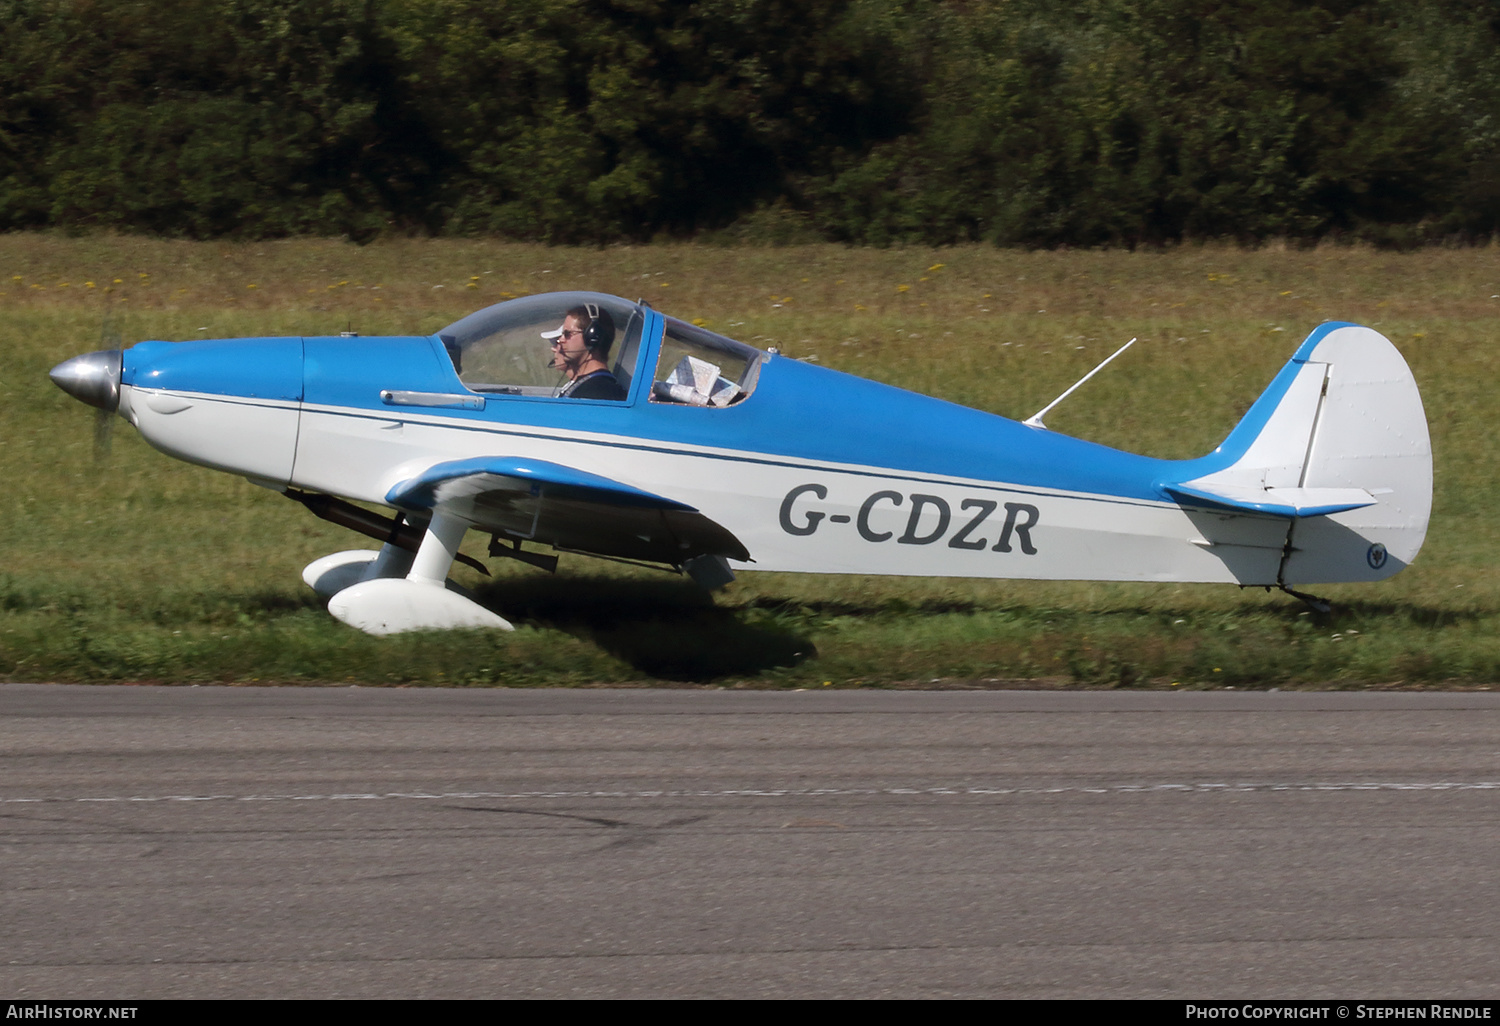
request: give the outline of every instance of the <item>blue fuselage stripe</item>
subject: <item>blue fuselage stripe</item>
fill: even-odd
[[[748,463],[942,483],[992,482],[995,490],[1036,495],[1085,494],[1133,504],[1176,504],[1163,488],[1231,465],[1255,439],[1317,341],[1342,324],[1325,324],[1312,334],[1240,423],[1214,452],[1194,460],[1170,461],[1131,454],[781,356],[766,357],[754,392],[725,409],[652,402],[646,398],[660,346],[661,318],[649,316],[630,401],[613,402],[486,394],[483,409],[431,411],[416,419],[409,408],[397,413],[379,398],[387,390],[440,393],[467,393],[439,339],[423,337],[321,337],[140,344],[125,354],[125,384],[303,402],[308,410],[334,408],[344,415],[416,420],[460,430],[543,439],[563,430],[594,436],[593,444]]]

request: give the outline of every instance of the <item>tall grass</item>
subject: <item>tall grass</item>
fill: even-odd
[[[1500,413],[1492,394],[1500,378],[1500,250],[1439,250],[1400,255],[1348,247],[1242,250],[1213,245],[1156,252],[1012,252],[983,247],[871,250],[823,246],[748,249],[679,245],[587,249],[401,239],[365,247],[315,240],[233,245],[120,238],[0,235],[0,462],[12,501],[0,528],[0,675],[6,679],[558,684],[664,682],[806,686],[1024,680],[1093,686],[1487,685],[1500,679],[1496,565],[1500,550],[1492,443]],[[680,580],[569,556],[556,579],[501,562],[492,582],[458,571],[494,607],[523,626],[515,634],[455,633],[374,640],[335,623],[299,581],[300,567],[320,554],[365,543],[262,488],[158,455],[119,422],[108,455],[95,454],[91,413],[45,380],[50,365],[106,341],[339,332],[428,333],[472,309],[516,295],[577,287],[647,298],[658,308],[794,356],[1017,418],[1033,413],[1132,335],[1142,342],[1047,417],[1050,428],[1166,458],[1198,455],[1219,442],[1306,333],[1325,318],[1365,322],[1390,336],[1414,367],[1432,427],[1437,483],[1432,527],[1417,563],[1385,584],[1321,589],[1338,605],[1325,617],[1282,595],[1222,586],[1083,584],[747,574],[711,601]]]

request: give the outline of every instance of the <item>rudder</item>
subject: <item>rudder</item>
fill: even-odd
[[[1328,367],[1324,396],[1303,473],[1306,488],[1360,488],[1377,501],[1362,508],[1294,522],[1290,551],[1282,566],[1282,581],[1288,585],[1384,579],[1412,562],[1423,544],[1430,516],[1433,478],[1429,429],[1417,385],[1405,360],[1391,342],[1373,329],[1345,324],[1326,334],[1313,348],[1307,359]]]

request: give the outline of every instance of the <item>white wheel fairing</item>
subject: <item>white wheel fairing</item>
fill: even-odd
[[[302,572],[303,581],[322,598],[329,599],[339,592],[367,578],[380,555],[378,550],[346,550],[321,557],[308,564]]]
[[[415,631],[461,629],[489,629],[514,630],[510,622],[479,605],[471,599],[447,588],[441,583],[409,578],[383,578],[352,585],[333,596],[328,607],[331,614],[341,621],[366,633],[380,636]]]

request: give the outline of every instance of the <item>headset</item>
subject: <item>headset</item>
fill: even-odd
[[[585,303],[584,308],[591,320],[588,328],[584,329],[583,338],[587,347],[595,352],[601,360],[606,360],[615,337],[615,327],[613,318],[609,311],[593,303]]]

